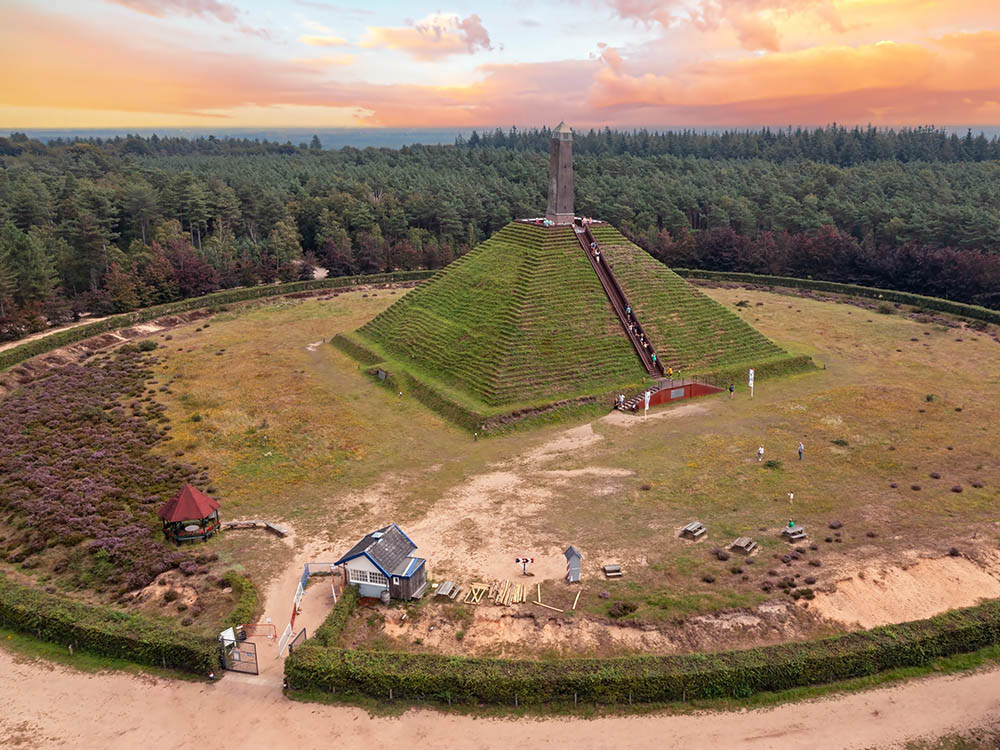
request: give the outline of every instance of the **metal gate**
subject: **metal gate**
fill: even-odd
[[[304,643],[307,638],[306,630],[304,627],[288,645],[288,652],[290,656],[296,647],[301,644]]]
[[[228,670],[257,675],[259,671],[257,659],[256,644],[249,641],[223,641],[222,646],[222,657],[223,667]]]

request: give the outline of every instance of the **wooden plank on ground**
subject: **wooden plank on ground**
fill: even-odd
[[[576,611],[575,610],[581,594],[582,593],[582,589],[577,592],[577,593],[572,606],[572,610]]]

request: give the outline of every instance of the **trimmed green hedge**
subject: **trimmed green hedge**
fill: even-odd
[[[15,583],[0,573],[0,625],[48,641],[67,645],[99,655],[120,658],[142,664],[165,667],[193,673],[205,674],[219,668],[219,647],[215,638],[192,633],[167,622],[102,606],[90,606]]]
[[[817,280],[733,272],[723,272],[694,269],[672,268],[681,277],[745,283],[761,286],[777,286],[808,289],[861,297],[879,299],[906,304],[988,322],[1000,325],[1000,311],[978,306],[906,292],[868,287],[864,286]]]
[[[345,589],[327,617],[313,634],[313,639],[307,643],[319,644],[325,647],[334,645],[338,642],[349,619],[356,609],[358,598],[357,586],[349,585]]]
[[[387,698],[391,689],[393,698],[498,704],[559,702],[574,699],[602,703],[677,701],[696,698],[745,697],[757,692],[782,690],[870,675],[889,669],[927,664],[933,658],[974,651],[1000,642],[1000,599],[974,607],[950,612],[931,618],[813,641],[783,644],[741,651],[669,656],[640,656],[600,659],[568,659],[525,661],[333,648],[311,640],[286,660],[285,675],[291,688]]]
[[[298,282],[232,289],[147,308],[106,318],[96,322],[60,331],[12,348],[0,353],[0,372],[27,359],[63,346],[110,331],[127,327],[168,315],[260,298],[285,295],[314,290],[340,288],[368,284],[393,283],[430,278],[436,271],[411,271],[361,276],[337,277]]]
[[[223,576],[223,580],[232,588],[237,597],[237,604],[227,620],[227,624],[234,627],[238,625],[251,623],[255,621],[260,602],[257,588],[249,578],[234,571],[229,571]]]

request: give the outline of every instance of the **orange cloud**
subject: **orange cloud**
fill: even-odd
[[[719,60],[689,65],[669,75],[652,73],[629,74],[608,65],[596,75],[587,100],[592,106],[607,112],[644,110],[655,121],[675,121],[652,113],[692,113],[706,124],[717,123],[722,112],[732,119],[725,123],[770,122],[823,123],[833,121],[910,122],[915,115],[921,121],[952,122],[982,122],[983,115],[993,109],[1000,94],[1000,69],[988,61],[1000,59],[1000,32],[981,32],[974,34],[956,34],[920,45],[884,42],[856,47],[832,46],[732,60]],[[764,113],[779,119],[759,120]]]
[[[299,42],[309,46],[325,47],[340,46],[345,46],[349,44],[346,39],[330,35],[303,35],[298,38]]]
[[[473,14],[462,20],[457,14],[447,15],[433,14],[409,27],[369,27],[359,46],[371,48],[381,47],[404,51],[417,60],[428,61],[456,54],[473,54],[480,49],[492,49],[489,35],[478,16]]]

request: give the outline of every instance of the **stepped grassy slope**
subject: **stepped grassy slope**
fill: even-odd
[[[608,225],[597,225],[593,231],[620,284],[664,365],[679,369],[685,374],[724,374],[748,367],[789,369],[800,369],[809,362],[790,355],[735,314],[708,297]]]
[[[620,389],[637,387],[645,374],[570,226],[550,227],[511,223],[355,332],[337,337],[333,342],[350,355],[388,372],[393,385],[407,386],[421,399],[468,426],[497,417],[610,395]],[[603,235],[614,241],[610,250],[625,276],[621,281],[656,348],[665,351],[664,361],[692,372],[705,372],[729,365],[789,357],[778,347],[616,233]]]

